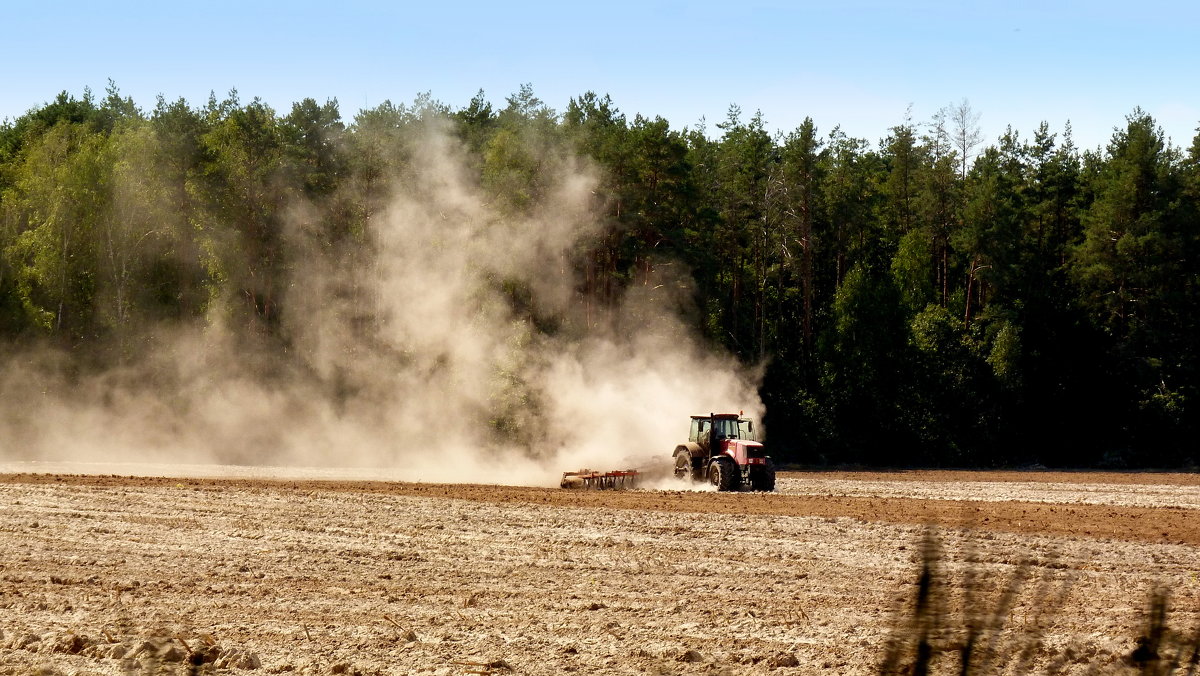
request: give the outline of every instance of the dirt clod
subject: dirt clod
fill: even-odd
[[[776,655],[767,660],[768,666],[775,668],[794,667],[799,666],[799,661],[795,655],[791,653],[786,653],[782,654]]]

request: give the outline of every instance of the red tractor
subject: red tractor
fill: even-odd
[[[691,416],[691,425],[688,442],[677,446],[674,453],[676,478],[700,482],[707,479],[721,491],[738,490],[745,486],[756,491],[774,491],[776,475],[774,464],[761,443],[755,439],[752,421],[737,414],[719,414],[711,413],[707,416]]]

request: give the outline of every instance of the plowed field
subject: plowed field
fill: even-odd
[[[1200,627],[1200,476],[1189,474],[899,472],[895,473],[782,473],[776,494],[675,491],[574,492],[547,488],[344,481],[0,474],[0,673],[148,673],[159,666],[183,674],[190,658],[209,670],[268,673],[458,674],[667,673],[707,674],[876,673],[890,640],[905,640],[927,531],[936,536],[943,624],[934,628],[935,648],[955,646],[973,617],[1001,624],[990,644],[1011,670],[1087,673],[1122,669],[1143,627],[1147,602],[1156,587],[1170,591],[1169,625],[1186,634]],[[1002,600],[1007,588],[1019,592],[1011,605]]]

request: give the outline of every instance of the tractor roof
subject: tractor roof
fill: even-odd
[[[719,413],[721,414],[703,415],[691,415],[692,419],[702,420],[711,418],[732,419],[739,419],[743,416],[739,414],[727,413]]]

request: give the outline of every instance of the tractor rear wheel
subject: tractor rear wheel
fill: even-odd
[[[728,491],[736,489],[739,483],[739,474],[736,465],[727,457],[720,457],[713,460],[709,467],[709,478],[711,483],[716,487],[718,491]]]
[[[680,448],[675,453],[674,475],[678,480],[694,480],[691,457],[690,453],[685,449]]]
[[[776,472],[774,464],[769,458],[763,467],[755,468],[750,475],[751,490],[758,491],[774,492],[776,480]]]

